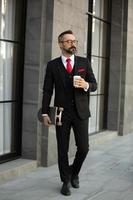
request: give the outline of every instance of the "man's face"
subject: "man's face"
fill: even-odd
[[[60,43],[59,44],[60,47],[63,53],[66,54],[72,55],[76,53],[77,49],[77,41],[74,35],[72,34],[65,34],[62,39]]]

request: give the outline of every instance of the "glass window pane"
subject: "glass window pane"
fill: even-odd
[[[100,18],[107,20],[107,19],[108,8],[109,0],[93,0],[93,15],[94,15]]]
[[[92,29],[92,55],[96,55],[97,57],[99,55],[99,51],[100,39],[100,21],[98,20],[93,18]]]
[[[15,1],[17,0],[1,0],[0,3],[0,38],[2,39],[6,39],[13,40],[14,38],[14,33],[15,17]]]
[[[97,129],[96,127],[97,131],[103,130],[104,126],[103,128],[104,114],[104,97],[105,96],[101,95],[97,97]]]
[[[91,117],[89,119],[89,134],[96,132],[96,128],[97,114],[97,96],[90,96],[90,105]]]
[[[101,8],[100,17],[106,20],[108,20],[108,12],[109,0],[101,0]]]
[[[4,129],[3,122],[3,115],[4,109],[3,108],[3,104],[0,104],[0,155],[4,154],[3,153],[4,145],[3,140],[4,142],[4,138],[2,137],[4,137],[3,132],[4,132],[3,129]]]
[[[104,94],[105,93],[104,89],[105,91],[105,83],[106,85],[105,80],[105,71],[106,67],[105,69],[106,61],[106,59],[102,58],[99,58],[99,67],[98,82],[98,94]]]
[[[6,104],[0,103],[0,122],[1,120],[0,127],[0,131],[1,129],[0,134],[0,155],[5,154],[11,152],[11,135],[12,129],[11,125],[12,117],[12,104],[8,103],[10,104],[4,103]]]
[[[97,81],[98,83],[98,76],[99,78],[98,71],[99,71],[98,66],[98,58],[97,57],[93,57],[92,55],[91,59],[91,63],[94,74]],[[93,94],[97,94],[98,90],[97,89],[94,93],[93,91]]]
[[[15,69],[16,63],[15,65],[15,60],[12,59],[14,59],[13,56],[16,51],[15,45],[10,43],[4,42],[0,42],[0,101],[8,100],[12,100],[14,98],[13,95],[13,90],[15,79],[14,77],[13,79],[13,72]]]
[[[107,53],[107,27],[108,25],[102,22],[101,21],[100,28],[100,51],[99,55],[103,57],[106,57],[107,55],[106,51]]]
[[[94,15],[98,17],[100,17],[101,9],[101,0],[93,0],[93,15]]]

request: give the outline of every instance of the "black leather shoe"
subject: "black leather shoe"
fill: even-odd
[[[76,176],[72,176],[71,179],[71,184],[73,188],[79,188],[79,178],[77,174]]]
[[[71,194],[70,187],[70,183],[63,183],[61,190],[61,194],[65,195],[66,196],[72,195]]]

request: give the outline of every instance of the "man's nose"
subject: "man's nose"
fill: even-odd
[[[74,42],[71,43],[72,46],[76,47],[76,43]]]

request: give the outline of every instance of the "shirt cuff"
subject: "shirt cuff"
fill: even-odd
[[[49,115],[47,114],[42,114],[43,117],[47,117]]]
[[[89,84],[90,83],[86,82],[87,83],[85,88],[84,89],[85,92],[87,92],[89,88]]]

